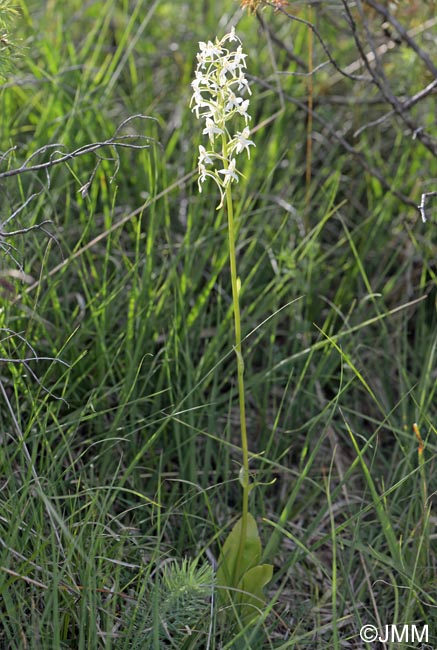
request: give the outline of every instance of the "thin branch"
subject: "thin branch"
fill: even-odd
[[[421,198],[421,203],[417,206],[421,215],[423,223],[424,221],[424,224],[427,220],[425,208],[426,206],[426,202],[429,197],[432,197],[437,196],[437,191],[434,191],[430,192],[422,193]]]
[[[264,31],[265,30],[272,42],[279,46],[286,53],[286,57],[288,61],[293,61],[300,68],[305,71],[304,74],[308,72],[308,67],[305,61],[298,56],[277,36],[273,30],[269,25],[264,19],[263,15],[257,10],[256,12],[256,16]]]
[[[369,81],[370,79],[365,76],[360,76],[348,73],[345,69],[341,68],[332,55],[328,47],[316,26],[312,23],[306,20],[289,13],[282,7],[277,6],[269,2],[265,2],[264,4],[273,8],[277,11],[282,13],[289,18],[294,21],[305,25],[313,32],[323,49],[330,62],[341,76],[357,81]]]
[[[148,148],[152,143],[156,144],[155,140],[151,137],[135,133],[121,134],[122,130],[134,120],[138,119],[145,120],[156,120],[154,118],[140,114],[136,114],[125,119],[119,124],[110,138],[106,140],[84,145],[71,152],[64,153],[64,145],[57,143],[48,144],[31,153],[20,166],[0,173],[0,180],[21,175],[25,173],[33,173],[43,171],[46,176],[46,184],[42,186],[40,190],[31,194],[21,205],[0,224],[0,247],[19,265],[10,252],[15,249],[9,244],[1,241],[8,237],[25,234],[33,230],[41,230],[59,245],[59,243],[54,235],[44,228],[44,224],[51,223],[47,221],[27,228],[22,228],[9,232],[5,231],[5,226],[19,215],[30,203],[44,192],[50,189],[50,171],[54,166],[69,162],[83,155],[94,154],[97,158],[97,162],[88,180],[79,190],[83,198],[85,198],[94,179],[97,171],[103,160],[111,160],[114,164],[114,169],[111,180],[115,178],[120,166],[120,160],[118,149],[123,148],[141,150]],[[0,155],[0,164],[8,160],[9,156],[16,151],[17,147],[12,147]],[[101,155],[100,150],[105,147],[110,147],[113,151],[113,157],[107,159]],[[33,162],[39,157],[47,153],[50,159],[41,163]]]
[[[358,35],[357,26],[349,7],[347,0],[341,0],[352,32],[352,34],[356,45],[364,64],[370,75],[374,83],[378,88],[383,96],[392,107],[394,111],[408,127],[412,134],[416,134],[417,139],[435,156],[437,156],[437,142],[426,134],[423,128],[416,124],[408,115],[397,98],[392,92],[384,73],[375,47],[373,43],[372,35],[368,26],[367,20],[363,20],[365,26],[367,37],[374,55],[375,69],[370,64],[368,58],[365,52],[364,47]],[[362,9],[360,0],[357,0],[357,6]]]
[[[386,22],[388,22],[393,26],[400,36],[411,49],[413,49],[434,77],[437,77],[437,68],[428,55],[416,42],[412,36],[392,14],[388,8],[380,4],[374,0],[364,0],[365,3],[374,9],[385,18]]]
[[[408,36],[412,39],[420,34],[433,28],[437,25],[437,16],[413,28],[407,32]],[[389,41],[380,45],[376,48],[376,55],[381,57],[389,51],[399,46],[394,40],[389,40]],[[365,66],[361,57],[360,57],[344,68],[344,71],[349,74],[353,74]],[[343,79],[343,75],[336,73],[325,83],[326,87],[331,87],[337,84]],[[375,60],[375,56],[374,52],[370,51],[365,54],[368,64],[373,64]]]
[[[143,213],[143,211],[175,189],[179,189],[188,181],[194,181],[197,174],[197,169],[188,173],[175,181],[165,189],[152,198],[148,197],[143,204],[123,217],[78,250],[69,257],[50,270],[47,274],[43,276],[25,289],[23,293],[15,297],[10,304],[15,304],[21,300],[23,294],[28,294],[39,287],[43,281],[46,281],[55,275],[72,261],[80,257],[88,250],[92,249],[96,244],[105,239],[113,232],[120,228],[135,217]],[[4,309],[0,306],[0,315]]]
[[[400,105],[404,110],[408,110],[427,96],[433,93],[437,88],[437,77],[423,89],[407,100],[403,101]],[[395,110],[391,110],[377,119],[362,126],[353,134],[355,138],[368,128],[379,125],[387,119],[395,114]],[[415,138],[414,133],[412,138]]]
[[[43,193],[46,188],[43,186],[40,191],[36,192],[32,194],[20,205],[18,209],[13,212],[5,221],[0,224],[0,227],[3,228],[11,221],[21,213],[29,204],[32,201]],[[50,187],[50,178],[48,178],[48,182],[47,189],[51,188]]]
[[[50,220],[46,220],[38,224],[25,228],[13,231],[7,232],[0,230],[0,237],[5,238],[20,235],[22,235],[34,230],[41,230],[47,234],[51,237],[53,237],[53,235],[43,227],[45,224],[49,224],[54,223]]]
[[[102,148],[108,146],[116,148],[124,148],[142,150],[149,147],[151,143],[156,144],[156,141],[151,137],[138,134],[119,135],[121,129],[135,119],[155,120],[155,118],[139,114],[130,117],[123,121],[116,129],[112,137],[104,141],[92,143],[84,145],[73,151],[68,153],[57,150],[65,145],[57,143],[46,145],[31,154],[23,163],[20,167],[3,172],[0,172],[0,180],[21,174],[43,170],[47,170],[57,165],[68,162],[74,159],[87,154],[96,152]],[[45,153],[51,149],[56,149],[51,153],[50,160],[42,163],[30,164],[33,159],[37,156]],[[146,141],[146,144],[133,144],[132,140],[141,140]]]
[[[363,169],[380,182],[383,188],[397,198],[403,203],[411,207],[417,208],[416,203],[411,199],[402,193],[394,189],[387,181],[379,170],[368,163],[364,155],[360,152],[352,145],[333,127],[332,123],[321,117],[316,110],[313,114],[313,119],[323,126],[330,135],[349,153],[359,162]],[[284,98],[306,112],[308,106],[303,102],[290,95],[285,94]],[[269,83],[256,78],[257,84],[276,93],[276,89]]]
[[[32,361],[43,361],[58,362],[67,367],[71,367],[68,363],[59,358],[48,357],[40,356],[33,357],[23,358],[17,359],[0,357],[0,362],[5,363],[21,364],[25,365],[28,370],[30,370],[27,364]],[[30,371],[33,377],[35,378],[34,372]],[[44,389],[45,391],[49,393],[48,389]]]
[[[44,361],[56,362],[69,368],[71,365],[59,358],[40,356],[38,356],[35,350],[25,337],[9,328],[0,328],[0,332],[4,332],[8,335],[0,341],[2,343],[13,338],[17,338],[31,351],[32,356],[18,358],[16,359],[9,357],[0,357],[0,363],[22,365],[24,366],[29,374],[41,388],[45,392],[55,399],[66,402],[64,398],[57,396],[44,386],[36,374],[29,365],[28,363]]]

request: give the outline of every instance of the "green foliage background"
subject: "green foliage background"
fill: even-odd
[[[281,43],[306,60],[309,44],[307,27],[267,8],[259,20],[242,12],[236,2],[144,0],[41,2],[20,0],[12,35],[20,53],[0,90],[0,173],[20,167],[31,156],[32,166],[111,137],[122,122],[137,114],[120,132],[145,149],[105,147],[45,170],[37,169],[1,178],[1,233],[50,225],[0,239],[1,408],[0,413],[0,646],[7,648],[131,648],[143,643],[146,618],[149,648],[357,648],[362,624],[428,623],[435,640],[435,515],[429,512],[435,490],[436,418],[436,253],[435,210],[430,204],[428,224],[359,164],[360,155],[398,192],[417,204],[436,174],[436,160],[393,119],[354,138],[356,129],[379,115],[376,93],[369,87],[343,78],[331,85],[334,72],[323,66],[314,77],[315,118],[310,188],[305,184],[307,80]],[[237,23],[252,80],[252,137],[258,146],[242,169],[247,179],[236,187],[250,444],[254,474],[261,485],[252,492],[251,508],[262,528],[264,559],[276,564],[264,620],[255,627],[230,629],[205,589],[201,620],[186,622],[183,611],[166,625],[168,588],[163,566],[189,558],[209,565],[238,515],[240,456],[225,219],[216,210],[215,187],[198,192],[195,170],[201,133],[188,105],[197,43],[220,35]],[[314,20],[333,54],[344,67],[358,56],[335,3],[315,8]],[[429,81],[411,50],[399,46],[384,61],[393,90],[414,95]],[[432,98],[413,109],[424,124],[435,130]],[[420,459],[412,424],[417,421],[425,447]],[[433,10],[424,5],[422,13],[408,18],[414,27]],[[339,130],[356,155],[340,144],[331,131]],[[315,65],[326,59],[317,43],[314,48]]]

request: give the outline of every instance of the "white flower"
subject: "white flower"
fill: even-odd
[[[233,139],[232,144],[232,151],[234,151],[238,154],[242,152],[245,148],[250,159],[250,153],[249,146],[255,146],[254,142],[248,139],[249,134],[250,136],[250,131],[248,127],[245,127],[242,132],[237,132]]]
[[[192,109],[198,119],[201,117],[200,110],[204,108],[210,109],[210,106],[208,102],[204,101],[200,94],[194,93],[192,100],[192,104],[194,101],[194,106]],[[210,110],[202,112],[202,116],[210,115],[212,114]]]
[[[191,82],[191,86],[195,92],[198,92],[200,86],[203,81],[204,77],[204,75],[198,71],[196,71],[194,80]]]
[[[203,42],[199,42],[200,51],[197,56],[198,61],[202,68],[206,63],[222,56],[222,49],[219,44],[214,45],[210,40],[208,43]]]
[[[235,29],[235,28],[236,27],[232,26],[230,33],[229,33],[223,37],[222,42],[222,43],[226,41],[226,40],[233,41],[237,41],[241,43],[241,42],[238,36],[236,36]]]
[[[247,120],[252,118],[248,115],[247,110],[249,106],[249,100],[247,99],[242,102],[236,109],[245,119],[247,125]]]
[[[216,174],[210,171],[208,171],[204,164],[200,163],[198,167],[199,175],[198,180],[198,184],[199,192],[203,191],[202,190],[201,184],[205,181],[206,177],[210,177],[217,182],[217,178]]]
[[[199,145],[199,165],[203,163],[206,164],[213,164],[213,158],[212,158],[210,153],[206,151],[205,147],[201,145]]]
[[[232,78],[234,77],[238,66],[234,61],[229,58],[223,58],[222,64],[220,68],[219,75],[219,82],[220,86],[225,86],[227,82],[227,73]]]
[[[225,107],[225,111],[239,110],[239,106],[243,103],[243,98],[239,97],[237,97],[233,91],[229,90],[228,97],[228,101]]]
[[[217,135],[221,135],[224,133],[223,129],[219,128],[211,118],[207,117],[206,120],[206,127],[202,132],[203,134],[207,134],[212,145],[214,141],[216,136]]]
[[[201,162],[199,160],[198,168],[199,176],[198,178],[198,182],[199,192],[203,191],[202,190],[201,185],[205,180],[208,172],[207,171],[205,165]]]
[[[240,91],[244,88],[248,93],[250,95],[252,94],[247,80],[244,73],[242,69],[240,69],[238,78],[235,79],[234,83],[238,83],[238,91]]]
[[[246,67],[245,58],[246,60],[247,55],[242,52],[242,47],[241,45],[237,47],[237,49],[234,54],[234,61],[236,66]]]
[[[238,182],[238,177],[236,171],[236,162],[234,158],[230,160],[229,166],[230,167],[219,170],[217,172],[224,175],[223,185],[225,186],[230,183],[232,179]]]

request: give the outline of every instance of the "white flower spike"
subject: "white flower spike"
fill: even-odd
[[[222,207],[226,189],[231,182],[238,182],[238,173],[235,156],[245,150],[250,159],[250,146],[256,146],[249,138],[250,130],[247,124],[251,118],[248,112],[249,100],[240,95],[244,93],[251,94],[248,82],[245,76],[246,56],[243,52],[241,42],[233,27],[221,40],[200,42],[195,77],[191,84],[193,92],[190,105],[197,118],[205,120],[205,127],[201,133],[208,136],[210,147],[208,151],[201,145],[199,149],[198,167],[199,171],[199,189],[208,176],[213,178],[220,190],[221,200],[218,208]],[[244,119],[246,126],[242,131],[230,132],[227,123],[235,117]],[[228,43],[237,43],[236,49],[229,49],[224,45]],[[219,152],[214,149],[217,137],[220,141]],[[221,161],[221,168],[217,170],[216,162]]]

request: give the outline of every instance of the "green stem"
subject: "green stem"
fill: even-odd
[[[249,489],[249,461],[248,444],[245,409],[244,370],[244,364],[241,341],[241,324],[239,300],[239,281],[237,275],[235,236],[235,228],[231,187],[230,182],[226,185],[226,199],[228,223],[228,236],[233,305],[235,334],[235,350],[237,361],[237,370],[239,401],[241,446],[242,450],[242,486],[243,490],[242,503],[241,534],[234,576],[232,577],[235,587],[240,577],[240,568],[247,532]],[[228,168],[226,141],[223,137],[223,149],[224,167]]]

